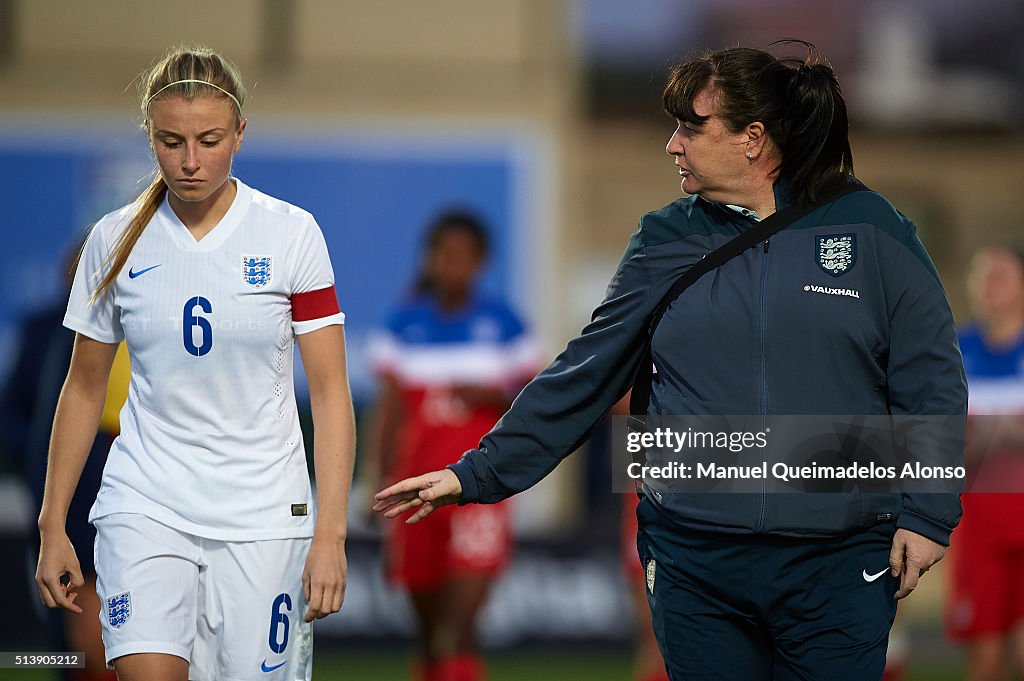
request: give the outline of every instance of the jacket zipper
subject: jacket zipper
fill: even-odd
[[[766,297],[769,249],[769,240],[764,240],[760,288],[759,315],[760,371],[759,406],[762,430],[765,426],[767,411],[767,369],[766,346]],[[757,531],[763,531],[765,526],[766,504],[767,494],[766,487],[767,481],[761,480],[762,490],[759,517],[757,525]]]

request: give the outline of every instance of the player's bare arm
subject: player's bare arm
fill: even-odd
[[[360,479],[367,493],[379,489],[394,466],[395,436],[405,415],[399,386],[393,377],[386,375],[381,377],[377,398],[370,414],[368,428],[364,428],[364,447],[360,465]],[[372,509],[364,506],[362,513],[375,517]]]
[[[343,326],[331,325],[296,337],[308,379],[314,430],[314,462],[317,485],[317,519],[311,546],[303,573],[303,583],[309,607],[303,619],[308,622],[340,610],[344,599],[347,575],[345,551],[348,499],[354,463],[355,441],[355,423],[346,370]]]
[[[946,550],[944,546],[925,537],[905,529],[898,529],[894,535],[890,559],[892,574],[901,578],[900,588],[894,596],[898,600],[909,596],[916,587],[921,576],[942,559]]]
[[[394,518],[412,509],[419,509],[406,520],[406,524],[416,524],[438,508],[458,502],[462,492],[461,484],[454,472],[446,468],[419,476],[403,480],[375,494],[376,503],[372,510],[383,513],[386,518]]]
[[[77,557],[65,530],[67,513],[97,430],[106,394],[108,379],[118,344],[103,343],[76,333],[70,368],[57,405],[50,446],[43,501],[38,523],[41,539],[39,560],[35,577],[42,602],[50,608],[60,607],[81,614],[81,608],[74,603],[77,596],[76,589],[85,584]]]

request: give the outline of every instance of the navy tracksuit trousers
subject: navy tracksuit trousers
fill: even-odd
[[[893,596],[900,582],[887,571],[894,526],[891,522],[835,538],[794,538],[782,536],[703,533],[679,526],[646,497],[638,504],[638,551],[647,575],[647,593],[655,633],[672,681],[880,681],[884,669],[888,635],[897,610]]]

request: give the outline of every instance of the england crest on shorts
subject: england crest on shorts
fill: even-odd
[[[267,285],[271,281],[272,275],[272,256],[267,256],[242,255],[242,280],[247,284],[255,288],[261,288]]]
[[[119,629],[127,623],[131,616],[132,610],[130,592],[125,592],[106,598],[106,607],[108,624],[114,629]]]
[[[824,235],[816,237],[816,260],[818,265],[823,271],[831,276],[836,277],[843,275],[853,267],[856,261],[856,234],[840,234],[838,235]]]

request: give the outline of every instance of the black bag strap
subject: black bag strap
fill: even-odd
[[[768,239],[789,225],[819,208],[849,193],[869,189],[862,184],[850,182],[820,202],[788,205],[727,242],[700,260],[680,275],[661,300],[650,318],[643,357],[634,380],[630,403],[630,415],[628,425],[631,430],[643,430],[646,425],[645,419],[650,399],[653,374],[653,365],[651,357],[651,339],[666,310],[679,295],[705,274],[721,266],[734,257]]]

